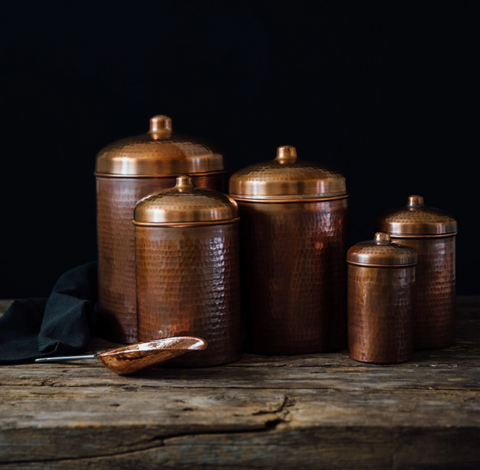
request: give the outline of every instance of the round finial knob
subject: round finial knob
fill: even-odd
[[[414,207],[412,208],[420,207],[424,207],[424,200],[422,196],[416,195],[411,195],[413,196],[409,196],[408,200],[407,207]]]
[[[159,133],[167,131],[172,131],[172,119],[167,116],[162,115],[158,115],[153,117],[150,119],[150,133]]]
[[[384,232],[376,232],[375,235],[374,240],[377,245],[388,245],[391,241],[390,235],[388,233]]]
[[[191,177],[186,175],[181,175],[176,178],[176,184],[175,188],[179,190],[180,192],[192,190],[195,186]]]
[[[290,163],[294,163],[297,159],[297,155],[296,148],[292,146],[281,146],[277,148],[277,152],[276,159],[280,164]]]

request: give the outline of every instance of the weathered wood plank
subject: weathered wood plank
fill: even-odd
[[[264,447],[263,453],[272,445],[288,445],[303,449],[309,455],[315,437],[327,432],[331,445],[335,434],[338,439],[336,447],[342,447],[355,429],[356,441],[349,444],[352,452],[362,452],[365,436],[374,428],[376,439],[381,430],[398,444],[400,437],[405,441],[401,445],[408,445],[412,436],[425,440],[428,435],[456,434],[459,429],[469,429],[473,432],[466,441],[480,445],[480,402],[467,393],[459,392],[439,395],[434,392],[388,394],[343,393],[324,391],[285,391],[274,398],[269,390],[253,391],[205,390],[200,397],[195,390],[176,391],[156,398],[146,391],[127,392],[126,396],[110,396],[102,390],[85,390],[81,398],[79,390],[58,396],[52,391],[40,414],[36,408],[38,401],[30,396],[33,390],[21,390],[11,403],[23,403],[23,407],[1,423],[0,461],[17,463],[39,460],[60,461],[113,455],[150,454],[154,446],[156,454],[166,452],[170,458],[180,459],[182,455],[192,460],[201,446],[211,447],[224,439],[231,455],[238,455],[244,446]],[[338,448],[331,462],[345,462],[346,458]],[[173,451],[157,449],[161,440],[164,445],[178,445]],[[228,456],[222,455],[223,465],[233,465]],[[35,416],[36,434],[32,429],[31,418]],[[370,445],[388,444],[384,436],[381,441]],[[269,433],[274,431],[280,432],[273,440]],[[36,446],[31,446],[34,433]],[[71,412],[74,399],[75,411]],[[391,450],[392,441],[386,448]]]
[[[306,430],[285,425],[275,429],[259,432],[219,433],[163,437],[151,436],[148,447],[141,450],[120,450],[110,446],[108,452],[102,455],[67,458],[42,459],[5,463],[3,468],[28,469],[82,469],[86,468],[105,469],[147,469],[151,468],[178,469],[210,468],[215,469],[355,469],[423,469],[427,468],[444,469],[478,469],[478,446],[480,442],[478,428],[431,428],[427,431],[417,428],[389,428],[374,426],[344,427],[316,426]],[[131,439],[131,433],[142,435],[142,430],[132,429],[130,433],[125,433],[125,429],[105,428],[105,434],[98,437],[107,439],[117,432],[124,440]]]
[[[41,367],[36,365],[4,367],[1,373],[1,388],[35,385],[61,388],[70,387],[110,387],[110,390],[133,387],[136,391],[139,387],[148,388],[153,392],[165,389],[192,388],[200,390],[204,388],[259,389],[313,389],[363,391],[434,390],[453,390],[480,391],[480,376],[474,368],[451,365],[412,363],[408,366],[396,369],[392,366],[379,368],[365,367],[324,367],[320,363],[316,366],[297,368],[289,367],[259,368],[222,367],[199,369],[178,369],[158,368],[144,373],[136,377],[120,377],[100,367],[87,367],[75,366],[65,370],[66,365]]]
[[[480,330],[480,302],[479,298],[459,298],[458,342],[450,349],[416,353],[413,362],[391,366],[368,365],[351,361],[345,352],[296,356],[263,356],[247,354],[239,361],[228,366],[200,369],[156,368],[137,377],[120,377],[106,370],[96,361],[80,364],[33,364],[0,368],[0,466],[19,469],[48,468],[76,469],[90,467],[97,469],[189,468],[287,468],[382,468],[389,469],[418,468],[480,468],[480,348],[478,341]],[[90,349],[108,348],[110,344],[96,339]]]

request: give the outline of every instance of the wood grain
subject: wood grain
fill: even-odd
[[[480,345],[480,297],[460,297],[458,301],[457,344],[449,349],[416,352],[413,361],[398,365],[378,366],[359,363],[349,359],[346,352],[289,356],[265,356],[245,354],[241,360],[226,366],[197,369],[156,368],[136,377],[120,377],[103,368],[97,360],[80,363],[7,366],[0,368],[0,467],[20,469],[46,468],[71,469],[85,468],[108,469],[178,468],[333,469],[480,468]],[[89,347],[93,350],[106,350],[115,345],[96,338]],[[0,301],[0,308],[6,308],[6,301]]]

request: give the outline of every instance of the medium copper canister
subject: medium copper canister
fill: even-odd
[[[194,367],[207,366],[231,362],[239,358],[241,354],[240,267],[238,229],[238,209],[235,201],[219,191],[195,188],[191,177],[179,176],[175,187],[144,198],[135,206],[136,269],[139,342],[148,341],[176,336],[197,336],[209,342],[207,349],[172,360],[171,365]]]
[[[415,269],[418,259],[417,254],[412,248],[394,243],[386,232],[377,232],[373,241],[367,241],[359,243],[350,248],[347,254],[348,270],[348,332],[349,354],[351,358],[361,362],[384,363],[398,363],[410,360],[413,354],[413,290],[415,279]]]
[[[409,196],[406,207],[392,210],[381,216],[377,221],[377,229],[388,232],[394,241],[412,247],[418,254],[419,259],[416,271],[416,281],[414,299],[414,349],[426,349],[447,347],[454,344],[455,338],[456,277],[455,270],[455,242],[457,230],[457,223],[455,219],[442,210],[425,206],[423,197],[417,195]]]
[[[145,134],[120,140],[109,145],[98,153],[96,160],[97,229],[98,253],[99,310],[102,335],[112,340],[123,343],[134,343],[138,341],[135,284],[135,254],[134,231],[132,224],[134,205],[142,198],[166,188],[174,186],[176,176],[180,174],[191,174],[197,186],[221,190],[226,179],[224,156],[213,145],[198,139],[184,136],[173,133],[171,119],[165,116],[155,116],[150,121],[150,131]]]
[[[337,171],[320,164],[299,160],[294,146],[278,147],[276,159],[264,163],[254,164],[232,175],[229,182],[229,193],[239,204],[242,271],[242,300],[247,350],[269,354],[297,354],[335,350],[346,346],[346,256],[348,239],[346,182],[343,175]]]

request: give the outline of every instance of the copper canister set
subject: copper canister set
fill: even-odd
[[[344,175],[332,168],[298,158],[294,146],[279,146],[275,159],[247,167],[230,176],[228,190],[224,155],[213,143],[173,133],[171,118],[155,115],[146,134],[114,142],[100,151],[96,158],[99,307],[102,336],[117,342],[129,344],[190,335],[204,339],[209,346],[170,360],[169,366],[198,367],[229,363],[240,358],[242,351],[270,354],[297,354],[334,351],[348,346],[351,359],[375,363],[398,363],[410,360],[414,350],[452,346],[455,339],[455,249],[456,221],[445,212],[425,206],[421,196],[411,196],[405,208],[393,210],[378,218],[374,240],[360,243],[348,249],[348,197]]]

